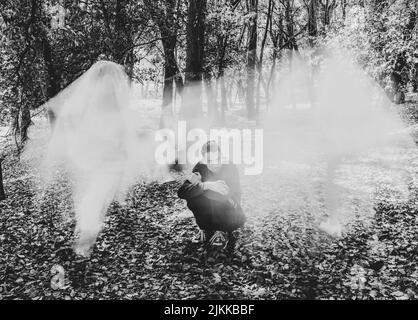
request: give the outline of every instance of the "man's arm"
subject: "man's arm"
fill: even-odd
[[[241,191],[239,175],[238,168],[234,165],[229,166],[230,175],[229,180],[229,185],[222,181],[223,184],[228,187],[228,192],[221,194],[217,192],[207,191],[204,196],[213,200],[221,202],[226,203],[232,208],[236,208],[240,205],[241,199]]]
[[[187,200],[193,198],[197,197],[201,195],[205,192],[203,184],[201,181],[201,177],[199,173],[197,171],[196,173],[192,173],[192,175],[186,179],[186,180],[183,184],[178,191],[178,194],[179,198]]]
[[[213,200],[222,201],[220,202],[227,201],[227,196],[229,192],[229,188],[224,181],[213,181],[201,182],[201,176],[198,172],[194,172],[192,175],[188,177],[182,186],[178,191],[178,196],[182,199],[189,199],[197,197],[203,195],[208,198]]]

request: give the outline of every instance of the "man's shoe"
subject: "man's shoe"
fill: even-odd
[[[206,240],[206,234],[204,230],[199,230],[199,231],[192,239],[192,243],[204,243]]]

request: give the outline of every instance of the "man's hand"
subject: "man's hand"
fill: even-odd
[[[232,208],[236,209],[238,206],[236,202],[232,199],[228,199],[228,203],[230,204]]]
[[[192,173],[187,179],[190,183],[195,184],[201,182],[202,179],[200,173],[196,172],[197,173]]]
[[[221,180],[217,181],[208,181],[203,183],[204,190],[210,190],[218,193],[224,196],[228,195],[228,194],[230,190],[225,181]]]

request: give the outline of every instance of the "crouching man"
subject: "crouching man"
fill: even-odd
[[[241,194],[239,176],[237,167],[233,164],[221,164],[221,158],[220,149],[216,142],[210,140],[202,148],[202,160],[194,167],[192,175],[187,179],[178,191],[178,196],[182,199],[186,199],[188,208],[193,212],[197,224],[200,230],[197,235],[193,238],[193,242],[197,243],[209,241],[210,245],[226,248],[233,249],[235,241],[233,232],[244,225],[246,218],[241,207]]]

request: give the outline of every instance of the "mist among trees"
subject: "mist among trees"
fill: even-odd
[[[33,115],[43,111],[38,108],[80,75],[99,59],[107,59],[124,65],[131,79],[140,84],[155,83],[164,113],[205,114],[215,123],[225,123],[225,111],[239,104],[250,120],[257,120],[260,112],[267,108],[272,97],[272,90],[281,78],[277,66],[286,62],[290,55],[302,54],[311,63],[321,59],[321,48],[328,39],[337,39],[340,46],[353,51],[357,61],[387,92],[396,103],[403,103],[407,91],[417,91],[417,2],[410,0],[389,1],[311,0],[230,0],[207,1],[203,0],[179,1],[174,0],[140,1],[119,0],[115,1],[5,1],[1,2],[1,66],[0,76],[1,122],[10,125],[10,132],[16,135],[19,144],[27,140],[27,131]],[[173,99],[186,99],[179,111],[173,107]],[[188,96],[187,86],[194,86],[193,97]],[[55,116],[50,112],[49,117],[52,124]]]

